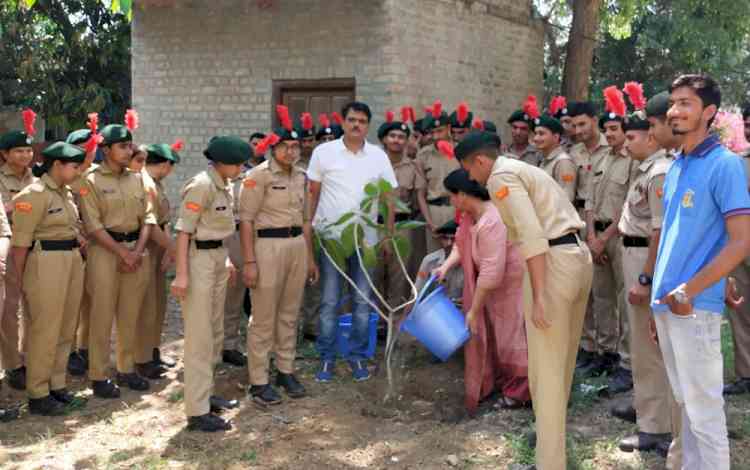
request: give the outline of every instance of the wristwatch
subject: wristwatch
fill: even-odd
[[[691,299],[686,292],[686,284],[683,283],[675,289],[672,293],[676,301],[681,304],[691,304]]]
[[[651,286],[653,281],[652,277],[644,273],[641,273],[638,278],[639,285],[646,286],[646,287]]]

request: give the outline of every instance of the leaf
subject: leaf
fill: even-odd
[[[365,268],[370,269],[374,269],[377,265],[377,257],[376,248],[368,245],[364,240],[362,250],[362,257]]]
[[[407,213],[411,213],[411,208],[399,198],[394,198],[394,204],[398,212]]]
[[[404,236],[400,235],[396,235],[393,240],[394,240],[396,249],[404,262],[407,261],[411,253],[411,244],[408,238]]]
[[[360,209],[364,212],[369,212],[370,209],[372,205],[372,201],[374,200],[376,196],[368,196],[364,198],[363,198],[361,202],[360,203]]]
[[[121,10],[120,0],[112,0],[110,10],[114,13],[120,12]]]
[[[338,267],[343,270],[345,269],[346,259],[342,245],[338,240],[332,239],[323,239],[323,246]]]
[[[406,220],[408,221],[403,221],[395,223],[395,228],[397,231],[406,230],[411,230],[419,228],[425,226],[425,222],[418,221],[414,220]]]
[[[382,194],[388,193],[393,191],[393,186],[386,180],[382,178],[378,181],[378,187],[380,191],[381,195]]]
[[[23,0],[25,5],[27,9],[31,9],[34,5],[36,2],[36,0]]]
[[[343,231],[340,239],[343,250],[344,258],[348,258],[355,253],[354,230],[360,225],[356,224],[349,224]]]
[[[130,15],[132,11],[132,4],[133,0],[120,0],[120,4],[121,12],[127,16],[131,16]]]
[[[369,196],[374,196],[378,195],[378,186],[373,183],[369,183],[365,185],[364,192]]]
[[[355,214],[352,212],[348,212],[344,214],[337,220],[337,221],[326,226],[326,228],[328,228],[341,225],[345,223],[351,219]]]
[[[374,221],[369,216],[363,215],[359,217],[365,223],[372,228],[377,229],[379,230],[383,228],[383,226],[378,224]]]

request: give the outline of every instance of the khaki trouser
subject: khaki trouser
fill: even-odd
[[[224,338],[224,324],[223,320],[226,292],[229,276],[229,272],[226,266],[228,251],[224,246],[216,249],[198,250],[192,241],[189,250],[189,284],[187,294],[181,303],[184,326],[185,404],[187,417],[200,416],[210,412],[209,399],[212,393],[214,384],[213,376]]]
[[[253,314],[248,333],[249,380],[251,385],[264,385],[269,383],[269,354],[272,349],[275,353],[275,365],[281,373],[290,374],[294,372],[294,361],[296,353],[297,324],[307,273],[307,248],[303,235],[292,238],[256,238],[255,250],[259,276],[257,286],[251,290],[253,305]]]
[[[150,277],[143,301],[143,306],[138,321],[136,338],[135,363],[140,364],[150,363],[153,359],[153,349],[160,346],[167,305],[166,280],[166,273],[161,269],[161,265],[165,250],[155,242],[150,241],[147,245],[149,253],[148,269]]]
[[[84,287],[79,315],[77,320],[76,337],[76,349],[81,350],[88,350],[90,328],[90,322],[91,300],[89,294]],[[86,267],[87,263],[84,263],[84,271],[86,272],[87,268]]]
[[[739,295],[743,296],[745,301],[737,310],[729,309],[729,316],[733,337],[735,365],[735,374],[736,378],[750,378],[750,257],[736,267],[732,274],[736,278],[738,291]]]
[[[24,295],[27,300],[29,323],[27,359],[27,391],[29,398],[36,399],[46,397],[50,390],[59,390],[66,388],[66,369],[68,358],[75,334],[76,323],[75,318],[79,311],[83,287],[84,275],[83,260],[78,250],[64,251],[42,251],[38,247],[29,252],[23,278]]]
[[[89,248],[85,285],[90,297],[90,323],[89,346],[89,378],[93,381],[107,380],[107,371],[110,361],[111,336],[113,321],[116,321],[116,370],[121,373],[134,373],[136,350],[136,332],[143,301],[150,278],[150,256],[146,250],[140,267],[134,273],[121,273],[118,269],[120,262],[118,256],[98,244],[92,244]],[[133,246],[135,241],[128,245]]]
[[[224,333],[223,350],[240,350],[241,341],[240,332],[241,321],[242,322],[244,295],[246,287],[241,280],[241,274],[243,267],[243,259],[239,231],[237,231],[231,236],[224,240],[225,246],[227,247],[230,260],[237,270],[238,274],[238,281],[231,285],[227,286],[224,314]],[[217,353],[221,356],[221,350]]]
[[[409,297],[410,289],[403,270],[394,251],[388,262],[381,254],[374,275],[374,282],[390,307],[395,308],[404,303]],[[405,267],[410,265],[411,256],[402,260]],[[398,235],[408,237],[408,233],[402,231]]]
[[[21,293],[18,288],[18,275],[11,251],[8,255],[6,263],[4,313],[0,327],[0,356],[2,360],[2,368],[8,370],[23,366],[22,352],[26,351],[26,330],[28,323],[28,315],[25,308],[21,308]]]
[[[436,229],[442,226],[442,225],[455,218],[455,209],[450,205],[446,206],[428,205],[428,207],[433,225]],[[426,229],[425,234],[426,252],[430,253],[442,248],[440,242],[435,238],[433,233]]]
[[[538,470],[566,470],[566,414],[583,322],[592,280],[592,260],[588,249],[582,241],[579,245],[561,245],[553,247],[546,254],[546,286],[542,300],[545,310],[545,318],[552,324],[548,329],[540,330],[532,322],[533,299],[528,271],[524,280],[524,311],[528,343],[529,369],[529,382],[536,422],[537,443],[536,450],[536,462]]]

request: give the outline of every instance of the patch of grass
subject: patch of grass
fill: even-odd
[[[152,455],[147,457],[142,461],[133,465],[131,468],[134,470],[160,470],[168,467],[168,463],[167,460],[155,455]]]
[[[117,451],[110,455],[109,459],[109,463],[115,464],[124,461],[129,460],[132,456],[130,452],[125,450]]]
[[[596,444],[586,443],[579,442],[568,438],[567,453],[567,470],[598,470],[594,467],[594,463],[592,460],[595,455],[594,448]]]
[[[257,459],[257,454],[255,450],[250,450],[245,452],[240,455],[240,460],[251,464],[255,463]]]
[[[297,357],[308,360],[311,359],[317,359],[319,356],[317,351],[315,347],[315,343],[312,341],[303,340],[298,344],[297,351]]]
[[[68,404],[65,408],[66,414],[69,414],[75,411],[80,410],[84,408],[88,401],[87,399],[79,396],[75,396],[72,402]]]
[[[577,376],[574,379],[569,403],[570,405],[570,411],[574,414],[579,414],[588,412],[596,404],[600,401],[599,391],[606,388],[608,378],[606,374],[598,377],[582,379]]]
[[[167,401],[171,403],[176,403],[182,401],[184,397],[184,391],[183,389],[179,389],[170,393],[167,398]]]
[[[535,450],[529,446],[526,436],[530,429],[515,433],[507,433],[503,435],[511,451],[514,463],[525,464],[535,464]]]

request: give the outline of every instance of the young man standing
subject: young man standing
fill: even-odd
[[[532,122],[530,117],[525,114],[523,110],[517,110],[512,113],[507,122],[511,127],[512,142],[506,151],[507,156],[511,158],[523,161],[533,166],[538,166],[542,160],[542,156],[534,146],[529,143],[529,138],[532,131]]]
[[[682,148],[667,173],[664,186],[665,214],[656,262],[651,299],[658,339],[674,395],[682,410],[682,435],[684,468],[730,469],[730,460],[723,395],[723,360],[721,348],[721,324],[725,301],[725,278],[750,252],[750,197],[747,190],[747,178],[742,160],[723,146],[709,130],[721,103],[721,95],[718,84],[708,75],[681,75],[670,86],[670,108],[666,116],[674,132],[683,137]]]
[[[566,152],[561,143],[564,132],[562,125],[557,119],[547,116],[542,116],[539,120],[539,124],[535,125],[533,142],[536,147],[541,153],[543,157],[540,167],[552,177],[565,192],[568,198],[572,203],[575,198],[577,177],[576,173],[577,169],[573,160]]]

